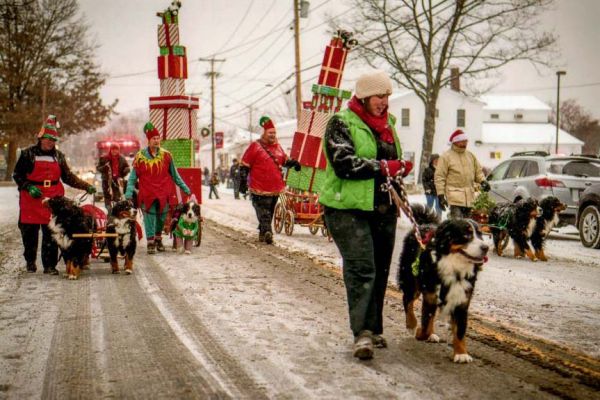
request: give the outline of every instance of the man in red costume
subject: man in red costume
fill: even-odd
[[[65,191],[62,182],[74,188],[85,190],[91,194],[96,192],[95,188],[79,178],[72,173],[66,161],[64,154],[55,148],[59,125],[55,116],[50,114],[37,136],[38,142],[22,151],[15,167],[13,178],[18,187],[20,208],[19,223],[24,249],[24,255],[27,271],[34,274],[37,270],[36,261],[40,227],[42,231],[42,244],[41,255],[44,272],[54,275],[60,274],[56,268],[58,261],[58,246],[52,238],[48,225],[50,218],[50,211],[42,202],[42,198],[51,198],[64,195]]]
[[[244,193],[248,190],[245,186],[249,176],[249,188],[259,224],[259,242],[273,243],[272,222],[274,209],[280,193],[284,191],[285,187],[282,174],[282,167],[294,167],[298,172],[301,167],[298,161],[289,158],[277,141],[276,129],[272,120],[266,116],[262,116],[259,122],[263,129],[263,133],[260,139],[250,144],[242,158],[240,172],[240,192]]]
[[[102,175],[102,187],[104,198],[104,202],[109,215],[110,213],[112,202],[116,202],[120,200],[123,183],[123,179],[130,173],[130,167],[126,160],[120,153],[120,146],[116,143],[112,143],[108,154],[100,158],[96,168]]]
[[[162,233],[169,206],[174,206],[175,183],[188,197],[192,192],[182,179],[176,169],[170,152],[160,148],[160,134],[150,121],[144,127],[144,132],[148,140],[148,147],[140,150],[136,155],[133,162],[133,169],[129,176],[125,198],[131,200],[136,182],[139,180],[138,205],[141,209],[144,217],[144,225],[147,241],[147,250],[149,254],[166,251],[162,241]]]

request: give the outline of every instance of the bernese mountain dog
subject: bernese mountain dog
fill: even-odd
[[[507,234],[513,241],[515,258],[519,258],[525,255],[532,261],[536,261],[537,259],[528,242],[534,231],[537,218],[543,212],[534,198],[526,198],[513,203],[499,203],[490,210],[489,221],[489,226],[492,233],[495,251],[498,256],[502,256],[503,247]]]
[[[202,221],[201,216],[201,210],[200,206],[196,201],[195,197],[193,197],[185,203],[177,205],[174,211],[170,229],[173,239],[173,249],[176,251],[183,251],[187,254],[191,254],[192,246],[199,246],[200,242],[199,235],[200,225]]]
[[[538,216],[536,222],[531,238],[531,243],[535,253],[535,256],[541,261],[548,261],[544,251],[544,243],[551,230],[559,223],[559,214],[566,209],[566,205],[557,198],[552,195],[541,200],[539,204],[542,211],[541,215]]]
[[[434,332],[434,321],[438,308],[442,317],[449,317],[453,339],[453,361],[457,363],[469,363],[473,359],[467,352],[465,341],[468,317],[468,309],[473,295],[476,279],[483,263],[487,261],[487,254],[489,247],[483,240],[481,231],[476,221],[464,219],[447,220],[440,224],[436,213],[419,204],[411,206],[420,233],[426,246],[423,250],[416,239],[414,229],[405,237],[398,272],[398,285],[402,290],[407,329],[416,333],[416,339],[431,342],[439,342],[440,338]],[[421,326],[417,329],[417,320],[414,310],[414,303],[422,293]]]
[[[126,275],[133,273],[133,260],[136,252],[137,242],[136,217],[137,210],[134,207],[132,202],[128,200],[122,200],[113,205],[105,233],[110,233],[117,234],[117,237],[107,237],[107,245],[109,253],[112,273],[117,274],[120,272],[117,258],[119,254],[125,258],[124,267]]]
[[[92,233],[93,227],[93,222],[92,217],[84,213],[82,209],[71,200],[63,196],[59,196],[43,200],[49,208],[51,212],[51,217],[48,227],[52,233],[52,237],[61,250],[61,253],[66,265],[66,272],[68,280],[74,280],[78,279],[82,268],[88,262],[92,249],[93,238],[74,238],[73,234],[82,233]]]

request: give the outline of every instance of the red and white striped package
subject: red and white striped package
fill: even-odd
[[[185,79],[170,78],[160,79],[160,93],[161,97],[164,96],[168,96],[185,95]]]
[[[179,24],[162,24],[158,26],[158,41],[159,47],[179,45]]]
[[[181,108],[150,108],[150,120],[160,132],[163,140],[172,139],[197,139],[197,109]]]

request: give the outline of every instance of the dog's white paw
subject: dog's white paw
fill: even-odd
[[[416,334],[416,329],[418,328],[414,327],[416,328],[410,328],[406,327],[407,331],[410,335],[415,336]]]
[[[473,359],[469,354],[465,353],[466,354],[455,354],[454,357],[453,361],[456,363],[469,363],[473,361]]]
[[[434,343],[439,343],[440,341],[440,337],[435,334],[431,334],[427,340],[427,342]]]
[[[77,276],[71,274],[69,275],[68,275],[67,279],[70,280],[76,280],[78,279]]]
[[[132,270],[130,269],[125,269],[125,274],[129,275],[132,274]]]
[[[191,251],[187,250],[185,250],[184,254],[189,255],[191,254]]]

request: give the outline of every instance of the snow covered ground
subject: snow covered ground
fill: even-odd
[[[518,331],[555,342],[596,357],[600,357],[600,257],[600,251],[584,248],[577,240],[568,240],[568,235],[561,235],[561,239],[551,238],[547,243],[547,254],[550,259],[547,263],[513,259],[511,244],[505,253],[509,255],[501,258],[492,254],[480,277],[472,305],[472,309],[479,317],[494,321]],[[251,236],[257,236],[257,222],[250,200],[235,200],[230,190],[220,187],[221,200],[203,198],[202,212],[204,217]],[[281,246],[312,258],[341,266],[341,261],[336,246],[320,234],[311,235],[307,228],[296,225],[292,237],[281,233],[275,236],[276,246]],[[14,186],[0,188],[0,233],[15,228],[18,214],[18,196]],[[402,239],[410,227],[406,218],[402,217],[398,223],[397,242],[389,283],[395,284],[396,270]],[[178,257],[178,266],[194,268],[198,258],[193,257]],[[227,253],[202,245],[197,251],[221,254],[226,265]],[[4,285],[11,275],[0,274],[0,289]],[[423,196],[411,196],[411,202],[423,202]],[[0,271],[18,267],[2,265]]]

